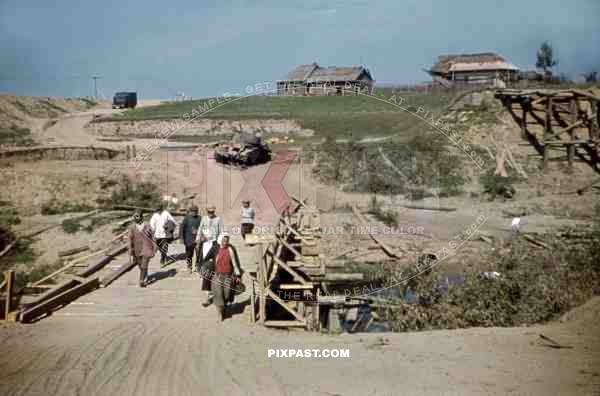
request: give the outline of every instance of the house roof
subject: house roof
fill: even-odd
[[[497,54],[489,52],[491,53],[460,54],[458,55],[447,55],[439,56],[436,64],[431,68],[430,72],[437,74],[444,74],[459,71],[495,70],[519,70],[517,67],[507,62],[504,58]]]
[[[336,82],[355,81],[359,79],[364,73],[369,79],[374,80],[369,70],[363,66],[339,67],[322,67],[315,63],[308,65],[301,65],[297,67],[285,76],[284,79],[278,81],[304,81],[309,83],[324,82]]]
[[[314,62],[311,64],[301,65],[297,67],[286,75],[283,79],[285,81],[305,81],[314,70],[320,66]]]

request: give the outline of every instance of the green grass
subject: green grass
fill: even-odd
[[[23,128],[13,125],[8,128],[0,128],[0,145],[30,146],[34,144],[34,140],[31,136],[31,131],[27,128]]]
[[[415,131],[428,125],[413,115],[387,102],[391,96],[381,92],[371,96],[321,97],[269,97],[261,96],[229,98],[228,102],[218,104],[215,99],[171,103],[150,107],[128,110],[122,115],[99,119],[95,122],[175,119],[183,121],[195,117],[193,110],[200,114],[198,108],[202,108],[208,104],[208,100],[213,100],[212,110],[202,114],[202,118],[239,120],[250,119],[292,119],[300,123],[302,127],[314,130],[318,136],[334,136],[338,138],[355,138],[384,136],[395,133],[407,133],[407,128]],[[430,112],[439,114],[451,98],[445,95],[407,94],[406,96],[396,96],[396,103],[415,113],[420,106]],[[400,97],[404,98],[402,103]]]

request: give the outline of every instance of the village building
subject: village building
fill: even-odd
[[[341,96],[357,94],[362,91],[371,91],[375,81],[370,71],[365,66],[338,67],[334,66],[330,67],[322,67],[313,62],[312,64],[298,66],[284,77],[282,80],[277,80],[277,92],[279,96],[301,96],[314,95],[318,96],[337,95]]]
[[[447,55],[439,56],[436,64],[430,70],[424,70],[432,76],[434,84],[438,84],[446,87],[450,87],[462,85],[481,85],[503,87],[519,78],[519,68],[508,62],[502,57],[494,53],[476,53],[474,54]]]

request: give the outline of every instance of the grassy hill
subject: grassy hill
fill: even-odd
[[[446,94],[429,95],[425,94],[396,95],[396,102],[407,110],[400,109],[387,101],[392,96],[391,92],[378,91],[373,96],[317,97],[270,97],[264,96],[232,97],[226,102],[218,104],[216,98],[185,102],[169,103],[157,106],[128,110],[123,114],[103,119],[103,121],[122,121],[184,119],[185,113],[191,117],[194,109],[204,108],[212,100],[211,110],[203,113],[201,118],[220,119],[292,119],[298,121],[303,128],[314,130],[317,136],[356,139],[367,137],[378,137],[401,132],[409,135],[427,125],[409,112],[416,112],[419,107],[438,115],[450,100],[450,95]]]

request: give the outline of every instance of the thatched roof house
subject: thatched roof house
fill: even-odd
[[[517,78],[519,68],[508,62],[504,58],[497,54],[491,53],[460,54],[458,55],[447,55],[439,56],[437,61],[427,72],[433,77],[434,81],[443,85],[448,86],[464,83],[469,84],[498,84],[498,81],[506,82],[513,81]]]
[[[361,90],[365,88],[370,90],[375,81],[372,76],[371,72],[364,66],[341,67],[322,67],[313,62],[312,64],[304,65],[300,65],[290,72],[282,80],[277,80],[278,91],[278,95],[342,95]]]

